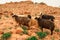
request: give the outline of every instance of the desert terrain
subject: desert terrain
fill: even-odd
[[[44,33],[45,31],[49,32],[49,34],[44,38],[42,40],[56,40],[60,40],[60,8],[56,7],[48,6],[47,4],[40,2],[42,3],[34,3],[30,1],[23,1],[19,2],[12,2],[4,4],[0,4],[0,40],[1,40],[2,32],[7,33],[7,32],[11,32],[11,37],[6,40],[25,40],[29,37],[32,36],[36,36],[38,40],[41,40],[38,36],[37,35],[35,32],[37,31],[37,32],[41,31],[39,28],[36,20],[32,19],[31,20],[29,24],[29,25],[31,29],[27,30],[28,32],[28,34],[22,34],[23,30],[24,31],[15,20],[16,19],[13,19],[11,15],[12,13],[18,15],[28,15],[28,14],[32,16],[35,16],[40,14],[41,12],[45,14],[52,15],[55,17],[54,24],[55,22],[55,28],[54,33],[53,31],[53,35],[50,35],[50,31],[48,29],[44,29]],[[55,31],[56,30],[57,30],[59,31]],[[32,24],[31,25],[31,23],[32,23]]]

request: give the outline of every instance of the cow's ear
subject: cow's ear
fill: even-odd
[[[43,13],[40,13],[39,17],[40,16],[39,18],[42,18]]]
[[[31,19],[31,15],[27,15],[29,16],[27,17]]]
[[[11,15],[14,15],[12,12]]]
[[[42,16],[44,14],[41,13],[40,15]]]

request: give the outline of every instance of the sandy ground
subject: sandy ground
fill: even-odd
[[[40,31],[39,28],[37,26],[38,25],[36,21],[34,21],[34,19],[31,21],[32,22],[32,24],[30,23],[31,28],[34,28],[34,30],[32,29],[31,30],[28,30],[29,33],[29,35],[25,35],[24,33],[23,35],[19,35],[19,33],[18,34],[16,34],[16,31],[19,30],[19,32],[22,32],[24,30],[21,27],[19,27],[18,23],[16,23],[16,21],[11,17],[11,13],[16,14],[16,15],[28,15],[29,14],[33,16],[39,15],[42,12],[42,13],[45,13],[50,15],[53,15],[55,17],[54,23],[55,23],[55,29],[59,29],[60,30],[60,8],[57,8],[57,7],[51,7],[51,6],[47,6],[47,4],[44,4],[44,3],[34,3],[30,1],[26,1],[24,2],[23,0],[22,2],[15,2],[15,3],[10,2],[12,3],[0,4],[0,17],[2,18],[0,19],[0,30],[1,32],[12,32],[12,35],[11,38],[7,40],[16,40],[17,39],[17,40],[25,40],[26,39],[26,37],[33,36],[33,35],[36,36],[36,34],[34,33],[35,31]],[[52,36],[50,34],[42,40],[52,40],[52,38],[54,38],[54,40],[59,40],[60,39],[60,32],[56,32],[54,31],[54,32]],[[8,17],[5,16],[8,15]],[[12,28],[12,29],[9,29],[9,28]],[[35,24],[33,23],[36,22]],[[33,24],[34,26],[32,26]],[[45,31],[46,29],[44,29]],[[32,32],[31,30],[33,30]],[[35,24],[36,24],[36,25]],[[49,31],[49,30],[48,30]]]

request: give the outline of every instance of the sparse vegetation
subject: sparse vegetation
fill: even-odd
[[[49,32],[48,31],[45,32],[48,36]]]
[[[7,14],[5,17],[9,18],[9,16]]]
[[[60,26],[60,22],[59,21],[60,21],[60,15],[59,14],[60,14],[60,8],[57,7],[52,7],[52,6],[47,5],[47,3],[46,3],[46,6],[45,3],[39,3],[37,2],[37,3],[33,2],[33,1],[8,2],[10,3],[0,4],[0,16],[1,18],[0,18],[0,40],[25,40],[27,38],[27,40],[60,40],[60,31],[59,30],[60,30],[59,28],[60,28],[59,26]],[[39,24],[42,24],[43,27],[44,27],[43,30],[42,27],[38,25],[38,21],[34,19],[36,17],[39,18],[39,16],[41,13],[43,13],[42,15],[45,15],[46,14],[46,15],[51,15],[51,16],[54,16],[56,18],[54,20],[53,23],[55,23],[55,28],[52,27],[53,25],[51,24],[51,25],[47,25],[51,23],[47,22],[45,24],[42,24],[42,23],[44,23],[43,21],[42,23]],[[12,17],[13,15],[17,15],[19,18],[18,17],[16,21],[14,17]],[[25,20],[25,18],[20,18],[20,15],[21,15],[21,17],[23,17],[26,16],[28,19]],[[27,15],[31,15],[32,17],[31,19],[29,19],[30,18],[30,16],[28,18]],[[39,33],[40,31],[44,31],[42,33]],[[6,32],[10,32],[11,34],[8,33],[7,35]],[[21,27],[20,24],[22,24],[23,26]],[[50,35],[51,32],[53,35]],[[51,21],[52,22],[50,18],[49,21]],[[13,35],[10,37],[9,35]],[[29,21],[29,22],[26,22],[26,21]],[[37,34],[36,32],[38,32]],[[54,1],[51,1],[54,2]],[[47,30],[44,30],[47,29]],[[20,19],[22,19],[20,20]],[[46,20],[48,20],[46,19]],[[24,26],[24,25],[26,25]],[[56,28],[56,30],[55,29]],[[54,31],[52,32],[52,31]],[[34,0],[35,1],[35,0]],[[47,1],[48,1],[48,0]],[[56,2],[57,3],[57,2]],[[57,4],[58,5],[58,4]],[[56,5],[55,5],[56,6]],[[47,17],[48,18],[48,17]],[[44,26],[45,26],[45,27]],[[40,28],[41,28],[41,29]],[[58,28],[58,29],[57,28]],[[9,34],[9,35],[8,34]],[[8,36],[7,36],[8,35]],[[2,39],[1,39],[2,38]]]
[[[60,30],[59,29],[55,29],[55,32],[60,32]]]
[[[7,29],[12,29],[12,27],[11,27]]]
[[[32,36],[26,39],[27,40],[39,40],[34,36]]]
[[[22,24],[22,29],[25,30],[27,30],[26,26],[23,26]]]
[[[11,33],[4,33],[1,38],[3,39],[1,40],[7,40],[11,35]]]
[[[43,38],[47,36],[47,33],[45,32],[37,32],[37,35],[40,36],[38,37],[42,39]]]
[[[26,26],[22,26],[24,25],[21,26],[24,31],[23,32],[24,34],[28,34],[28,32]]]
[[[26,30],[23,31],[24,34],[28,34],[28,31]]]

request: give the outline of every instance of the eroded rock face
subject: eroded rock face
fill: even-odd
[[[40,2],[42,3],[36,3],[36,4],[30,1],[21,1],[23,2],[18,2],[12,3],[14,2],[4,4],[0,6],[0,10],[1,12],[6,11],[10,11],[16,14],[16,13],[19,14],[25,14],[25,12],[32,12],[31,13],[33,15],[41,12],[45,13],[56,14],[56,13],[59,14],[60,12],[60,8],[48,6],[44,3]],[[29,14],[29,13],[28,13],[28,14]]]

